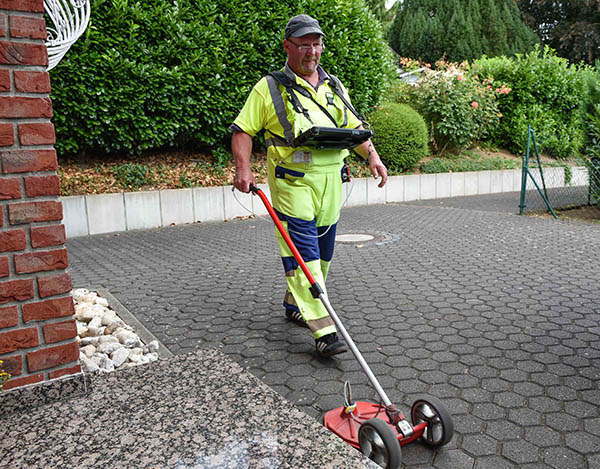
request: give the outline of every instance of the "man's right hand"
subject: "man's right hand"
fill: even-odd
[[[232,137],[232,148],[236,169],[233,184],[235,188],[242,192],[246,193],[250,192],[250,184],[256,184],[254,176],[250,168],[250,157],[252,149],[252,137],[244,132],[242,131],[235,131]]]
[[[235,188],[242,192],[246,193],[250,192],[250,184],[256,185],[255,177],[252,173],[249,168],[236,168],[233,184]]]

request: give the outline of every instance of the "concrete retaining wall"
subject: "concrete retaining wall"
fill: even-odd
[[[232,186],[215,187],[66,197],[62,198],[67,238],[137,229],[146,229],[176,224],[211,221],[220,221],[251,214],[239,204],[259,215],[265,215],[266,211],[260,199],[238,191],[232,192]],[[495,193],[520,191],[521,179],[521,170],[505,170],[501,171],[489,171],[391,176],[383,189],[377,188],[377,180],[370,178],[355,178],[352,183],[344,185],[345,197],[351,192],[345,206],[355,206]],[[268,186],[261,183],[260,187],[269,196]],[[586,179],[578,174],[578,180]],[[553,167],[554,171],[563,169]]]

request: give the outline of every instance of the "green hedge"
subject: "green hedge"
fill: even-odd
[[[390,171],[400,172],[415,168],[421,159],[428,155],[428,131],[424,120],[419,113],[407,105],[394,103],[384,103],[372,110],[368,115],[368,119],[374,132],[373,142],[380,156]]]
[[[91,23],[86,33],[72,48],[63,60],[51,73],[57,139],[56,148],[61,156],[90,151],[136,153],[165,146],[178,147],[188,144],[218,147],[229,139],[229,127],[255,82],[268,72],[283,67],[285,56],[281,43],[286,22],[293,15],[304,12],[319,18],[326,35],[322,63],[326,70],[337,75],[349,89],[357,109],[364,111],[376,103],[392,70],[390,53],[382,38],[381,27],[361,1],[343,0],[308,0],[290,1],[242,0],[235,2],[223,0],[182,2],[173,0],[93,0]]]
[[[492,137],[496,144],[517,153],[525,151],[528,124],[534,129],[540,150],[552,156],[562,158],[576,155],[581,151],[584,141],[583,123],[580,108],[584,98],[585,90],[584,83],[589,70],[581,65],[569,65],[566,59],[557,57],[554,51],[546,46],[542,49],[537,47],[531,53],[510,59],[505,57],[488,58],[484,57],[474,63],[473,71],[494,80],[494,85],[501,82],[511,88],[511,92],[499,102],[499,108],[503,118]]]

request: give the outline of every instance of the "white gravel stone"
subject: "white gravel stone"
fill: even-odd
[[[122,348],[121,344],[117,343],[102,343],[97,347],[98,352],[104,353],[108,355],[109,355],[116,351],[117,350]]]
[[[96,347],[93,345],[90,344],[80,348],[80,352],[82,352],[87,358],[91,358],[96,352]]]
[[[86,289],[76,289],[72,293],[75,304],[75,314],[80,345],[80,356],[83,372],[108,372],[152,362],[158,360],[159,343],[155,340],[146,345],[135,332],[132,327],[126,324],[109,305],[107,300]]]
[[[106,343],[116,343],[118,344],[119,342],[118,338],[115,337],[111,335],[103,335],[96,338],[96,341],[101,344]]]
[[[80,346],[85,346],[90,345],[90,344],[95,346],[99,343],[98,339],[100,339],[97,337],[82,337],[80,341]]]
[[[125,363],[128,358],[130,354],[130,349],[119,347],[118,349],[114,351],[111,355],[111,359],[114,363],[115,367],[119,367]]]
[[[85,355],[86,354],[81,353],[80,355],[80,359],[82,366],[83,371],[86,372],[92,373],[100,370],[99,366],[92,360]]]
[[[120,320],[119,319],[117,315],[114,311],[110,310],[106,310],[102,316],[101,319],[101,324],[105,326],[108,326]]]
[[[115,334],[121,343],[129,347],[134,347],[142,343],[137,334],[123,329]]]

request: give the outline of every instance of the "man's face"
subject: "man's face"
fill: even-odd
[[[284,47],[288,55],[288,62],[291,68],[299,75],[308,76],[314,72],[319,64],[322,51],[322,40],[320,34],[311,34],[295,38],[291,37],[284,41]]]

